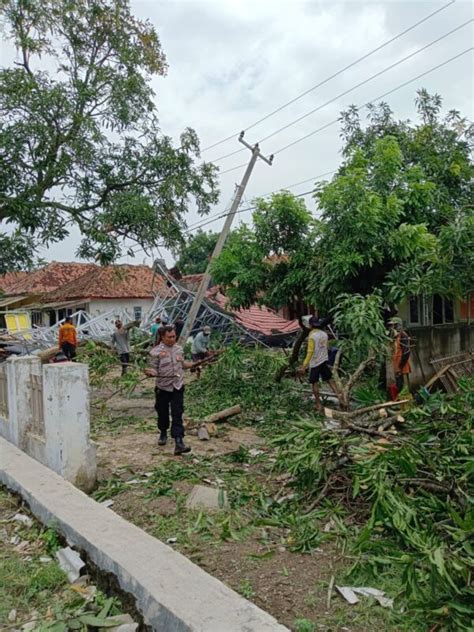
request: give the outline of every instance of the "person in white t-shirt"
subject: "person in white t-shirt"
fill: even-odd
[[[320,379],[329,384],[334,392],[336,392],[336,387],[332,377],[332,372],[328,362],[328,336],[323,329],[323,322],[314,316],[309,319],[311,330],[308,339],[308,344],[307,353],[299,373],[305,373],[309,366],[309,381],[312,386],[313,393],[315,400],[315,408],[317,412],[321,412],[322,408],[319,389],[319,383]]]

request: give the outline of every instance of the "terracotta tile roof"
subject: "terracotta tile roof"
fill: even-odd
[[[183,275],[179,281],[184,287],[193,292],[196,292],[202,279],[204,275],[201,273],[196,274],[192,274],[188,275]]]
[[[31,295],[38,295],[55,290],[72,280],[78,278],[91,269],[98,267],[93,264],[87,263],[76,263],[52,262],[40,269],[26,274],[19,279],[17,283],[13,284],[7,292],[11,295],[16,295],[20,294]]]
[[[11,287],[12,287],[28,276],[29,272],[8,272],[0,276],[0,291],[2,291],[6,294],[8,294]]]
[[[269,336],[273,334],[287,334],[292,333],[298,330],[300,326],[297,320],[290,321],[280,316],[274,311],[262,306],[254,305],[247,309],[234,310],[229,307],[227,298],[219,290],[218,286],[210,288],[206,294],[208,300],[215,302],[218,306],[233,314],[237,322],[247,329]],[[192,292],[196,292],[204,274],[184,275],[179,282]]]
[[[236,310],[228,308],[228,300],[224,295],[212,288],[208,293],[208,299],[217,303],[220,307],[229,311],[233,314],[237,322],[248,330],[255,331],[267,336],[278,334],[289,334],[298,330],[300,326],[297,320],[290,321],[283,318],[273,311],[265,307],[254,305],[247,309]]]
[[[94,266],[94,268],[84,274],[79,278],[66,284],[60,288],[43,296],[43,300],[48,302],[80,299],[137,298],[154,298],[155,292],[164,293],[167,289],[164,279],[159,275],[154,273],[150,267],[143,265],[132,265],[125,264],[102,267]]]

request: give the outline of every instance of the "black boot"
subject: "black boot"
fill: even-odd
[[[175,439],[175,449],[174,454],[176,455],[180,455],[185,453],[189,453],[192,449],[190,447],[185,445],[182,437]]]
[[[161,431],[159,437],[158,441],[158,445],[161,446],[166,445],[167,441],[167,432],[165,431]]]

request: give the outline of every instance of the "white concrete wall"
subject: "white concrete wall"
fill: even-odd
[[[95,449],[89,438],[90,425],[89,404],[89,385],[87,365],[78,363],[64,363],[43,366],[37,357],[11,357],[6,361],[8,388],[8,419],[0,417],[0,435],[43,464],[50,468],[81,489],[88,491],[92,489],[96,480],[96,466]],[[42,384],[43,424],[38,424],[34,418],[31,391],[31,376],[40,376]]]
[[[140,306],[142,309],[142,315],[145,315],[146,313],[151,307],[153,303],[153,299],[92,299],[91,300],[88,306],[88,311],[92,317],[98,316],[106,313],[112,310],[116,310],[117,315],[118,314],[125,309],[133,316],[135,306]]]

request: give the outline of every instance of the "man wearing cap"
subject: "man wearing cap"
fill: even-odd
[[[208,326],[204,326],[202,331],[197,334],[193,341],[191,351],[192,359],[194,362],[202,360],[208,357],[209,353],[208,349],[210,341],[211,328]]]
[[[308,345],[306,357],[300,370],[301,373],[305,373],[309,365],[309,381],[312,386],[313,393],[315,400],[315,408],[319,413],[322,409],[319,390],[319,379],[329,383],[333,391],[336,392],[336,387],[332,377],[331,369],[328,363],[328,337],[323,328],[324,321],[314,316],[309,319],[311,330],[308,339]]]

